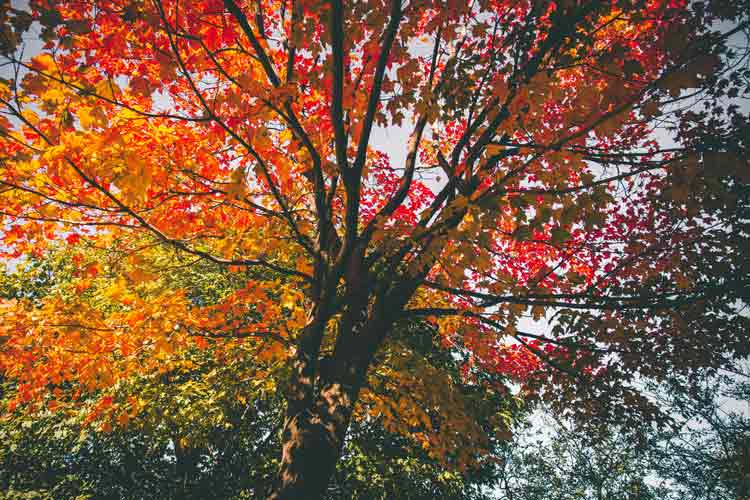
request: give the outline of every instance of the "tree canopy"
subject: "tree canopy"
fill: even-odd
[[[84,412],[84,421],[105,431],[157,410],[139,394],[139,377],[169,383],[174,372],[202,378],[191,353],[237,368],[230,387],[282,396],[279,471],[268,498],[319,498],[333,476],[351,426],[381,421],[386,431],[406,436],[431,458],[459,471],[492,457],[492,443],[511,427],[503,418],[513,398],[545,400],[558,412],[590,424],[647,422],[666,418],[641,390],[644,381],[690,383],[696,372],[721,368],[750,353],[748,318],[740,312],[748,297],[748,146],[748,12],[747,0],[695,2],[668,0],[593,2],[560,1],[304,0],[35,0],[24,6],[0,6],[3,73],[0,83],[0,251],[12,269],[27,270],[38,260],[51,267],[1,302],[0,365],[12,391],[6,410]],[[479,401],[498,396],[494,412],[473,414]],[[42,48],[26,51],[28,36],[38,36]]]

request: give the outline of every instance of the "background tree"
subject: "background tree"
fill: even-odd
[[[655,443],[637,447],[625,434],[620,434],[617,429],[607,429],[595,437],[567,423],[553,421],[547,413],[542,425],[537,424],[531,428],[537,432],[546,428],[546,434],[535,436],[528,431],[520,433],[519,442],[509,448],[499,486],[499,498],[531,500],[550,498],[557,500],[589,499],[594,500],[650,500],[676,498],[671,496],[673,490],[664,484],[664,480],[654,474],[652,458],[655,451]]]
[[[636,381],[681,376],[687,380],[695,369],[720,367],[748,353],[747,320],[735,306],[747,297],[746,259],[733,240],[738,185],[747,180],[747,144],[740,140],[748,122],[734,101],[747,95],[747,3],[654,1],[590,2],[469,2],[215,1],[32,1],[27,10],[2,6],[2,47],[8,73],[0,88],[3,107],[0,178],[4,254],[14,258],[43,255],[55,238],[109,248],[121,257],[105,264],[81,258],[77,293],[6,303],[3,310],[2,367],[17,386],[10,407],[37,406],[54,394],[53,406],[76,407],[83,392],[107,391],[135,373],[165,372],[180,365],[180,352],[211,342],[223,362],[253,355],[266,367],[247,375],[261,380],[274,370],[282,371],[285,405],[279,478],[271,498],[320,498],[334,471],[358,402],[372,417],[387,416],[437,432],[417,433],[430,453],[459,464],[469,459],[454,437],[473,438],[432,422],[442,416],[406,405],[395,414],[384,402],[388,393],[364,389],[389,339],[415,316],[433,325],[444,344],[467,356],[463,377],[480,382],[488,373],[510,375],[557,408],[591,422],[641,421],[659,416],[657,408],[639,393]],[[165,284],[164,266],[198,266],[198,262],[254,272],[242,288],[206,305]],[[374,129],[394,130],[410,122],[400,161],[374,142]],[[38,30],[45,47],[29,60],[21,42],[28,29]],[[93,418],[127,412],[102,392]],[[550,322],[544,333],[523,332],[518,325],[525,314]],[[661,123],[675,129],[676,146],[667,147],[654,136]],[[432,397],[416,379],[401,379],[402,386]],[[393,355],[385,365],[393,376],[406,366]],[[705,138],[706,125],[718,139]]]
[[[660,476],[674,483],[677,498],[694,499],[706,498],[729,499],[742,499],[750,497],[750,411],[750,389],[747,364],[743,363],[732,370],[703,380],[690,395],[678,389],[662,394],[662,404],[670,408],[674,417],[674,422],[664,434],[663,443],[657,449],[654,468]]]
[[[555,421],[549,412],[541,412],[543,425],[538,422],[517,433],[516,441],[508,446],[500,478],[498,498],[531,500],[549,498],[558,500],[577,499],[623,499],[704,500],[708,499],[741,500],[748,497],[748,439],[750,435],[748,412],[747,372],[741,370],[706,376],[687,393],[681,384],[650,388],[662,411],[669,415],[670,423],[666,428],[652,428],[636,433],[632,429],[613,426],[601,428],[594,434],[568,421]]]

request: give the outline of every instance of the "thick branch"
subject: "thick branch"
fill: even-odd
[[[343,104],[344,65],[344,16],[342,0],[331,0],[331,11],[329,28],[332,46],[332,62],[333,82],[331,108],[331,117],[334,134],[335,150],[338,167],[343,173],[348,168],[347,153],[347,135],[344,129]]]

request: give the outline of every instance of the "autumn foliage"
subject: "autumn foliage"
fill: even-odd
[[[597,2],[476,0],[472,2],[297,0],[59,0],[31,2],[29,9],[2,6],[2,50],[6,62],[0,86],[0,252],[14,268],[63,252],[74,268],[64,283],[40,296],[17,295],[1,304],[0,367],[17,388],[7,411],[86,408],[88,422],[105,430],[137,419],[145,403],[119,390],[132,376],[186,369],[185,353],[204,349],[225,362],[254,359],[247,379],[272,383],[286,398],[280,473],[272,498],[316,498],[326,488],[351,419],[384,419],[391,430],[409,435],[449,465],[464,468],[483,456],[481,427],[467,423],[447,378],[440,392],[426,384],[444,377],[427,363],[410,362],[395,332],[434,333],[435,346],[462,360],[462,381],[503,393],[510,381],[520,384],[523,398],[546,398],[560,409],[595,419],[639,421],[660,417],[632,382],[722,366],[727,359],[748,354],[747,318],[737,313],[737,303],[747,298],[746,222],[748,119],[732,100],[748,93],[746,64],[732,47],[747,33],[747,12],[740,3],[662,0]],[[213,296],[176,270],[211,264],[235,277],[232,286]],[[23,51],[29,36],[38,37],[41,48]],[[419,394],[419,404],[386,388]]]

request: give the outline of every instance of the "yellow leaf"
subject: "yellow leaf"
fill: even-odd
[[[117,182],[117,186],[123,193],[125,200],[132,203],[144,202],[147,197],[147,193],[152,181],[152,174],[151,170],[141,158],[134,154],[129,154],[126,158],[126,174],[121,177]]]
[[[59,104],[65,101],[65,94],[60,88],[53,87],[44,92],[41,96],[43,100],[53,104]]]
[[[107,118],[105,112],[98,106],[90,108],[81,108],[78,112],[78,117],[82,127],[85,129],[89,129],[98,126],[107,126]]]
[[[115,90],[115,83],[109,80],[105,79],[98,83],[95,87],[95,91],[97,95],[110,100],[114,100],[115,96],[114,94]]]
[[[241,199],[244,195],[246,191],[245,178],[245,170],[243,167],[239,167],[233,171],[230,176],[230,183],[227,185],[226,190],[228,196],[233,199]]]
[[[42,71],[47,72],[52,71],[55,67],[55,63],[53,57],[49,54],[45,53],[34,57],[31,62],[31,66],[38,71]]]
[[[168,341],[166,337],[161,336],[156,339],[155,345],[155,350],[156,354],[162,356],[162,357],[170,355],[174,352],[174,347],[171,342]]]
[[[106,296],[114,300],[116,300],[126,294],[127,283],[123,277],[120,277],[110,285],[104,292],[105,296]]]

